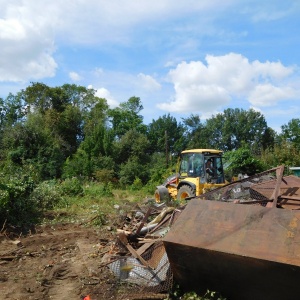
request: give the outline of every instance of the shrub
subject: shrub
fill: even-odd
[[[62,199],[61,193],[59,187],[56,183],[55,181],[45,181],[41,183],[33,190],[33,191],[30,197],[33,202],[38,206],[40,210],[53,209]]]
[[[141,190],[143,188],[143,184],[140,178],[136,177],[133,183],[130,188],[131,190],[136,191]]]
[[[63,195],[68,196],[74,196],[83,195],[83,188],[79,179],[75,177],[71,178],[68,178],[62,182],[61,181],[60,188],[60,189]]]
[[[15,176],[4,176],[4,174],[0,174],[0,224],[6,222],[11,224],[18,225],[26,223],[31,223],[37,216],[38,207],[35,202],[30,199],[30,195],[33,190],[35,186],[34,182],[30,176],[25,175],[17,173]]]
[[[113,170],[105,169],[98,169],[100,170],[96,170],[93,175],[97,181],[107,184],[108,182],[112,182],[114,179],[114,172]]]

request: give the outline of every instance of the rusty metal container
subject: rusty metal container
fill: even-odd
[[[300,210],[293,210],[265,207],[258,205],[246,205],[206,200],[192,199],[183,211],[164,239],[164,244],[175,280],[185,291],[195,291],[203,294],[207,289],[219,292],[229,300],[271,300],[282,299],[289,300],[300,299]]]

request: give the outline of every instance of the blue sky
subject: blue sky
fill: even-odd
[[[269,126],[278,131],[281,125],[286,124],[293,118],[300,118],[300,0],[294,0],[175,0],[105,0],[0,0],[0,97],[5,98],[10,92],[15,93],[25,88],[32,82],[42,82],[50,86],[60,86],[66,83],[81,85],[96,89],[98,97],[105,97],[112,108],[134,96],[140,97],[144,108],[141,113],[146,124],[168,113],[180,120],[194,114],[200,115],[202,121],[229,108],[255,109],[264,115]]]

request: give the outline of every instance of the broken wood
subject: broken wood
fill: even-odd
[[[126,247],[133,256],[137,259],[145,266],[152,269],[146,260],[143,259],[137,252],[128,242],[126,235],[122,233],[121,232],[118,236],[120,241],[121,241],[124,246],[126,246]]]
[[[141,230],[144,226],[144,225],[147,221],[150,214],[152,210],[151,207],[150,207],[142,220],[136,232],[136,235],[140,235],[139,234]]]

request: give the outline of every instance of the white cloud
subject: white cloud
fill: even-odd
[[[161,88],[161,86],[152,76],[143,74],[144,73],[139,73],[137,77],[138,77],[139,81],[139,83],[145,90],[152,91],[160,90]]]
[[[189,0],[181,1],[163,0],[156,2],[151,2],[147,0],[133,1],[126,0],[122,1],[116,0],[107,1],[103,0],[66,0],[62,1],[54,0],[45,0],[41,1],[31,0],[14,0],[2,1],[0,15],[0,81],[28,81],[32,79],[41,79],[55,76],[59,64],[54,57],[58,45],[63,46],[72,44],[71,48],[80,45],[106,45],[111,43],[128,44],[133,38],[132,29],[136,30],[146,24],[152,26],[153,22],[157,23],[180,18],[185,14],[205,12],[210,9],[219,10],[229,4],[223,4],[218,0],[207,0],[199,1]]]
[[[114,108],[118,106],[119,104],[120,103],[113,98],[108,90],[104,88],[98,88],[100,89],[96,89],[96,91],[95,95],[100,98],[104,98],[106,99],[108,104],[111,107],[109,108]],[[92,86],[87,87],[90,88],[92,88]]]
[[[10,19],[6,19],[8,20],[0,19],[0,39],[3,40],[16,40],[16,41],[24,39],[26,37],[26,33],[24,28],[17,19],[12,19],[14,18]]]
[[[71,0],[66,0],[60,3],[63,13],[61,21],[62,30],[67,33],[67,38],[78,43],[96,43],[110,41],[116,41],[126,43],[128,42],[128,31],[134,27],[144,24],[148,24],[153,27],[153,22],[159,23],[168,20],[173,20],[186,14],[192,14],[196,12],[205,14],[209,10],[213,12],[219,11],[231,4],[230,1],[226,3],[219,0],[204,0],[200,1],[190,0],[179,0],[175,2],[172,0],[150,1],[146,0],[133,1],[125,0],[112,0],[108,1],[104,0],[75,1]],[[69,12],[66,15],[64,9]]]
[[[147,34],[149,28],[166,28],[162,25],[167,25],[167,31],[171,36],[175,31],[181,36],[185,36],[185,32],[197,32],[197,37],[204,34],[216,34],[216,29],[210,27],[211,21],[227,8],[237,4],[237,0],[222,1],[218,0],[204,0],[200,1],[188,0],[180,0],[176,1],[170,0],[153,1],[143,0],[126,0],[122,1],[116,0],[66,0],[62,1],[54,0],[13,0],[7,1],[1,0],[0,23],[0,81],[24,81],[34,79],[40,79],[55,76],[58,66],[58,62],[54,56],[57,50],[64,47],[74,49],[78,46],[84,45],[91,46],[95,45],[128,44],[136,37],[135,33],[142,31]],[[197,47],[193,38],[187,39],[182,38],[179,42],[175,39],[174,44],[186,47],[191,51]],[[197,14],[197,18],[189,18],[196,23],[188,24],[186,19]],[[168,57],[169,62],[178,61],[173,57]],[[276,5],[271,11],[275,13],[279,11]],[[269,7],[264,7],[263,12],[268,12]],[[184,19],[184,24],[175,21]],[[211,57],[212,61],[217,57]]]
[[[254,90],[249,93],[249,100],[252,105],[260,107],[264,107],[271,106],[277,104],[278,101],[288,99],[295,97],[296,93],[292,88],[288,87],[278,87],[268,83],[269,84],[260,84],[256,86],[255,86]]]
[[[175,91],[174,99],[168,103],[161,103],[157,106],[161,109],[172,112],[195,112],[199,113],[212,112],[228,105],[230,101],[237,98],[248,100],[253,106],[260,107],[273,105],[282,100],[295,98],[299,92],[280,81],[293,74],[294,70],[290,67],[286,67],[279,62],[268,62],[263,63],[258,61],[251,62],[245,57],[239,54],[234,53],[230,53],[222,56],[217,56],[207,55],[205,59],[206,64],[200,61],[182,62],[169,72],[169,80],[173,83]]]
[[[80,81],[82,78],[78,73],[74,72],[70,72],[69,75],[70,78],[74,81]]]
[[[55,50],[53,39],[53,33],[52,26],[55,22],[55,18],[56,14],[52,15],[50,11],[39,2],[27,1],[10,1],[1,3],[0,22],[0,81],[10,81],[14,82],[45,78],[54,76],[57,68],[57,64],[53,58],[53,54]],[[48,18],[44,18],[45,14],[49,14]]]

